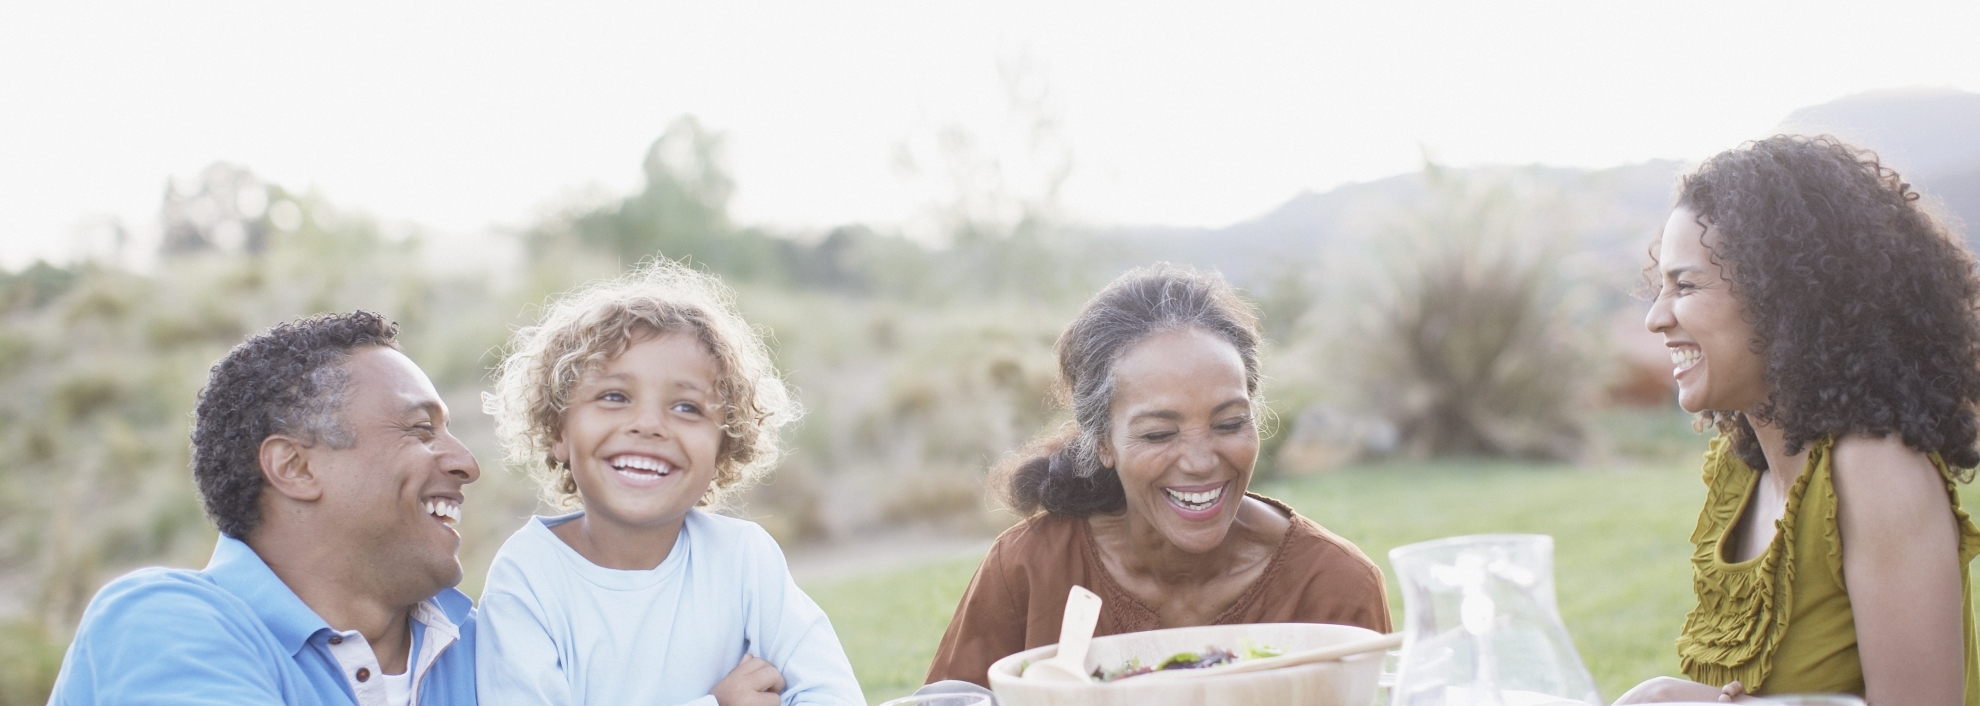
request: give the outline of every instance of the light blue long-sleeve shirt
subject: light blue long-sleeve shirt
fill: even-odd
[[[653,570],[613,570],[592,564],[549,530],[582,514],[531,518],[496,554],[483,592],[478,616],[477,673],[481,703],[491,706],[514,704],[716,705],[710,690],[749,653],[770,662],[786,679],[781,703],[861,706],[866,703],[844,652],[824,612],[792,582],[781,551],[771,537],[754,523],[692,510],[668,557]]]
[[[134,572],[105,585],[91,601],[64,659],[49,704],[65,706],[92,704],[285,704],[295,706],[384,703],[385,689],[377,660],[358,632],[334,630],[296,595],[245,542],[222,534],[207,567],[201,571],[151,568]],[[456,590],[448,589],[412,608],[414,703],[426,706],[475,703],[474,625],[472,601]]]

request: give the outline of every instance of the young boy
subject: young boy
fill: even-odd
[[[518,331],[500,373],[499,393],[485,400],[513,462],[529,467],[548,501],[575,513],[531,519],[501,547],[490,569],[480,604],[476,678],[482,704],[620,704],[752,706],[774,704],[865,704],[865,700],[827,617],[792,581],[775,541],[756,524],[707,512],[768,468],[776,460],[775,429],[802,414],[770,362],[765,345],[733,308],[728,289],[712,277],[662,259],[624,277],[569,294],[552,305],[539,325]]]

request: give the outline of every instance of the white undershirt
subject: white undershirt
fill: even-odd
[[[415,677],[431,667],[443,651],[458,641],[458,630],[433,600],[429,600],[414,606],[411,618],[418,625],[412,626],[423,636],[413,642],[418,648],[417,654],[407,654],[403,672],[397,676],[385,674],[367,640],[357,630],[333,631],[327,647],[341,668],[357,704],[361,706],[411,706],[417,703]]]
[[[386,691],[386,705],[391,706],[411,706],[411,686],[412,670],[408,669],[397,675],[379,674]]]

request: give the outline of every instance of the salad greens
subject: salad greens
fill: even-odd
[[[1112,669],[1096,668],[1092,675],[1098,681],[1107,682],[1165,670],[1206,668],[1248,659],[1257,659],[1282,655],[1285,650],[1273,646],[1258,644],[1246,639],[1240,641],[1239,649],[1235,652],[1210,645],[1200,652],[1179,652],[1152,666],[1142,663],[1137,656]]]

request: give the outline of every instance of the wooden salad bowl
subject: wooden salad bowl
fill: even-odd
[[[1048,645],[1007,656],[989,667],[989,681],[1002,706],[1367,706],[1372,703],[1385,653],[1373,652],[1337,661],[1184,680],[1128,678],[1106,683],[1053,682],[1020,677],[1022,666],[1054,656],[1058,646]],[[1353,626],[1301,623],[1220,625],[1167,629],[1094,638],[1086,661],[1089,669],[1097,666],[1114,667],[1136,657],[1144,664],[1156,664],[1179,652],[1195,652],[1211,646],[1236,651],[1245,640],[1291,652],[1377,637],[1379,633]]]

